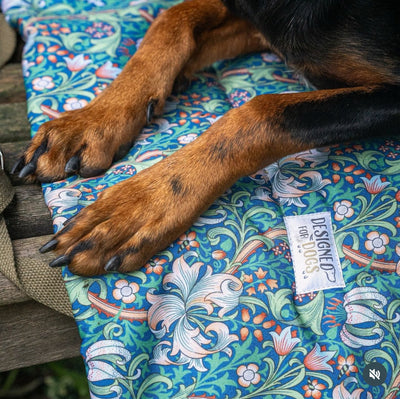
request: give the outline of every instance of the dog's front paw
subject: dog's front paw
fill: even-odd
[[[55,250],[60,256],[49,265],[58,266],[68,265],[72,272],[81,275],[97,275],[112,271],[128,272],[136,270],[144,266],[149,259],[159,251],[164,249],[191,226],[193,222],[202,210],[203,204],[199,207],[195,197],[187,201],[183,196],[177,197],[171,168],[162,166],[162,161],[157,164],[133,177],[105,190],[93,204],[84,209],[76,216],[48,243],[41,248],[41,252]],[[185,190],[184,183],[180,183],[179,189],[182,194]]]
[[[60,180],[72,174],[78,174],[84,177],[89,177],[99,175],[108,169],[114,161],[119,159],[127,153],[131,147],[135,138],[145,123],[151,118],[154,105],[151,101],[147,104],[144,100],[135,105],[136,113],[132,112],[131,108],[125,109],[121,106],[103,101],[98,102],[95,100],[84,108],[66,113],[59,118],[45,123],[41,126],[24,154],[13,168],[13,173],[18,173],[21,178],[32,176],[40,181],[45,182]]]

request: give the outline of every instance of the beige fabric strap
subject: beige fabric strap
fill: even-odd
[[[10,182],[3,170],[0,167],[0,272],[16,285],[19,289],[35,300],[59,312],[72,317],[73,316],[70,303],[66,289],[62,278],[60,269],[51,269],[48,264],[37,258],[32,258],[24,256],[14,256],[13,248],[2,213],[6,206],[11,202],[14,192]]]

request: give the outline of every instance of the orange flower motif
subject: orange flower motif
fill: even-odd
[[[249,310],[245,308],[243,308],[241,312],[242,316],[242,320],[245,322],[247,322],[251,319],[250,318]]]
[[[271,320],[264,322],[262,325],[264,329],[268,329],[273,327],[276,323],[274,320]]]
[[[351,165],[346,167],[342,170],[346,173],[345,179],[348,183],[353,184],[354,184],[354,180],[353,175],[359,175],[365,173],[365,170],[361,169],[359,169],[355,170],[356,166],[357,165],[353,164]],[[340,174],[332,174],[332,179],[334,183],[338,183],[339,182],[341,178]],[[332,162],[332,169],[337,172],[341,171],[341,167],[338,163],[334,162],[333,164]]]
[[[256,295],[256,291],[254,287],[251,287],[245,291],[247,292],[249,296],[254,295]]]
[[[145,267],[146,269],[146,274],[154,273],[158,275],[162,274],[163,270],[163,266],[167,261],[164,259],[154,258],[147,263]]]
[[[358,371],[358,367],[354,365],[355,359],[354,355],[350,355],[346,358],[342,357],[344,356],[339,355],[338,358],[338,364],[337,369],[340,370],[340,375],[346,374],[346,376],[349,376],[351,372],[357,373]]]
[[[260,283],[257,288],[258,291],[263,293],[267,290],[267,286],[263,283]]]
[[[48,25],[42,24],[37,25],[40,30],[41,28],[40,34],[44,36],[49,36],[51,35],[56,36],[62,33],[66,34],[71,32],[69,27],[61,27],[60,24],[56,23],[52,23]]]
[[[267,285],[271,288],[270,289],[278,288],[277,280],[273,279],[267,279],[266,281]]]
[[[320,399],[322,395],[321,392],[322,390],[327,389],[325,385],[320,383],[315,379],[311,381],[309,378],[308,383],[308,384],[303,386],[303,390],[305,391],[304,397],[307,398],[311,397],[314,399]]]
[[[181,126],[188,122],[189,119],[192,123],[198,124],[200,123],[200,119],[199,121],[198,117],[203,114],[202,113],[198,111],[194,113],[189,115],[188,113],[182,111],[179,113],[179,117],[181,118],[178,122],[179,125]],[[199,100],[197,103],[200,104]],[[190,103],[187,105],[191,105]],[[196,104],[196,102],[193,103]]]
[[[249,334],[249,329],[246,327],[242,327],[240,331],[240,336],[242,341],[246,340]]]
[[[218,260],[224,259],[226,256],[227,255],[225,251],[221,250],[216,250],[212,252],[212,255],[213,259]]]
[[[265,339],[264,338],[262,331],[258,329],[257,328],[254,332],[254,335],[259,342],[261,342]]]
[[[262,312],[262,313],[254,317],[253,322],[256,324],[261,324],[266,317],[268,315],[264,312]]]
[[[178,242],[179,246],[180,244],[181,250],[185,248],[186,250],[190,250],[191,248],[192,247],[197,248],[200,246],[198,242],[194,240],[196,239],[196,233],[192,231],[192,232],[183,235],[179,238]]]
[[[57,62],[58,58],[57,56],[61,56],[69,54],[67,50],[63,50],[59,45],[54,45],[46,48],[46,47],[43,43],[39,43],[37,47],[37,48],[39,55],[36,59],[36,63],[39,64],[45,59],[44,53],[48,53],[47,58],[50,62],[55,63]]]
[[[253,282],[253,276],[251,275],[243,274],[243,281],[249,283]]]
[[[258,277],[256,278],[262,279],[266,276],[267,272],[268,271],[264,271],[260,266],[257,271],[258,272],[253,273]]]

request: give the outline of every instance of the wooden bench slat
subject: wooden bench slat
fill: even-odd
[[[0,372],[27,366],[78,356],[81,342],[76,325],[73,319],[32,300],[5,277],[0,274]],[[12,241],[15,256],[34,258],[38,257],[47,263],[55,254],[40,254],[37,249],[50,239],[53,231],[50,213],[44,202],[40,184],[30,184],[14,175],[10,177],[16,191],[15,197],[4,213],[7,225]],[[8,173],[27,146],[30,138],[30,129],[26,114],[25,92],[21,64],[9,64],[0,70],[0,146],[5,156],[5,166]]]
[[[30,140],[23,140],[25,141],[11,142],[0,142],[0,147],[3,153],[4,157],[5,167],[5,171],[9,174],[13,166],[22,155]],[[12,185],[16,186],[17,185],[26,184],[26,180],[18,178],[16,175],[9,175]]]
[[[31,301],[0,307],[0,325],[1,339],[0,362],[0,371],[4,371],[27,366],[78,356],[80,352],[80,346],[81,342],[75,322],[72,318],[61,314],[36,302]]]
[[[32,184],[30,185],[19,186],[15,187],[15,195],[11,203],[4,212],[4,216],[9,233],[12,240],[38,236],[53,234],[52,221],[49,210],[45,204],[40,186]]]
[[[8,103],[21,102],[25,101],[26,97],[22,71],[22,66],[18,63],[12,63],[4,66],[0,71],[0,103]]]
[[[24,302],[31,299],[15,285],[3,275],[0,272],[0,307],[6,305],[11,305],[9,304]]]
[[[20,103],[0,104],[0,137],[3,142],[15,142],[30,139],[30,125],[26,113],[26,102],[18,102]]]

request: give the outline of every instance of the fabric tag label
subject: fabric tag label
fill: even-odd
[[[317,291],[334,288],[345,287],[341,266],[333,233],[331,215],[329,212],[321,212],[312,214],[284,217],[292,258],[294,268],[297,294],[304,294]]]

